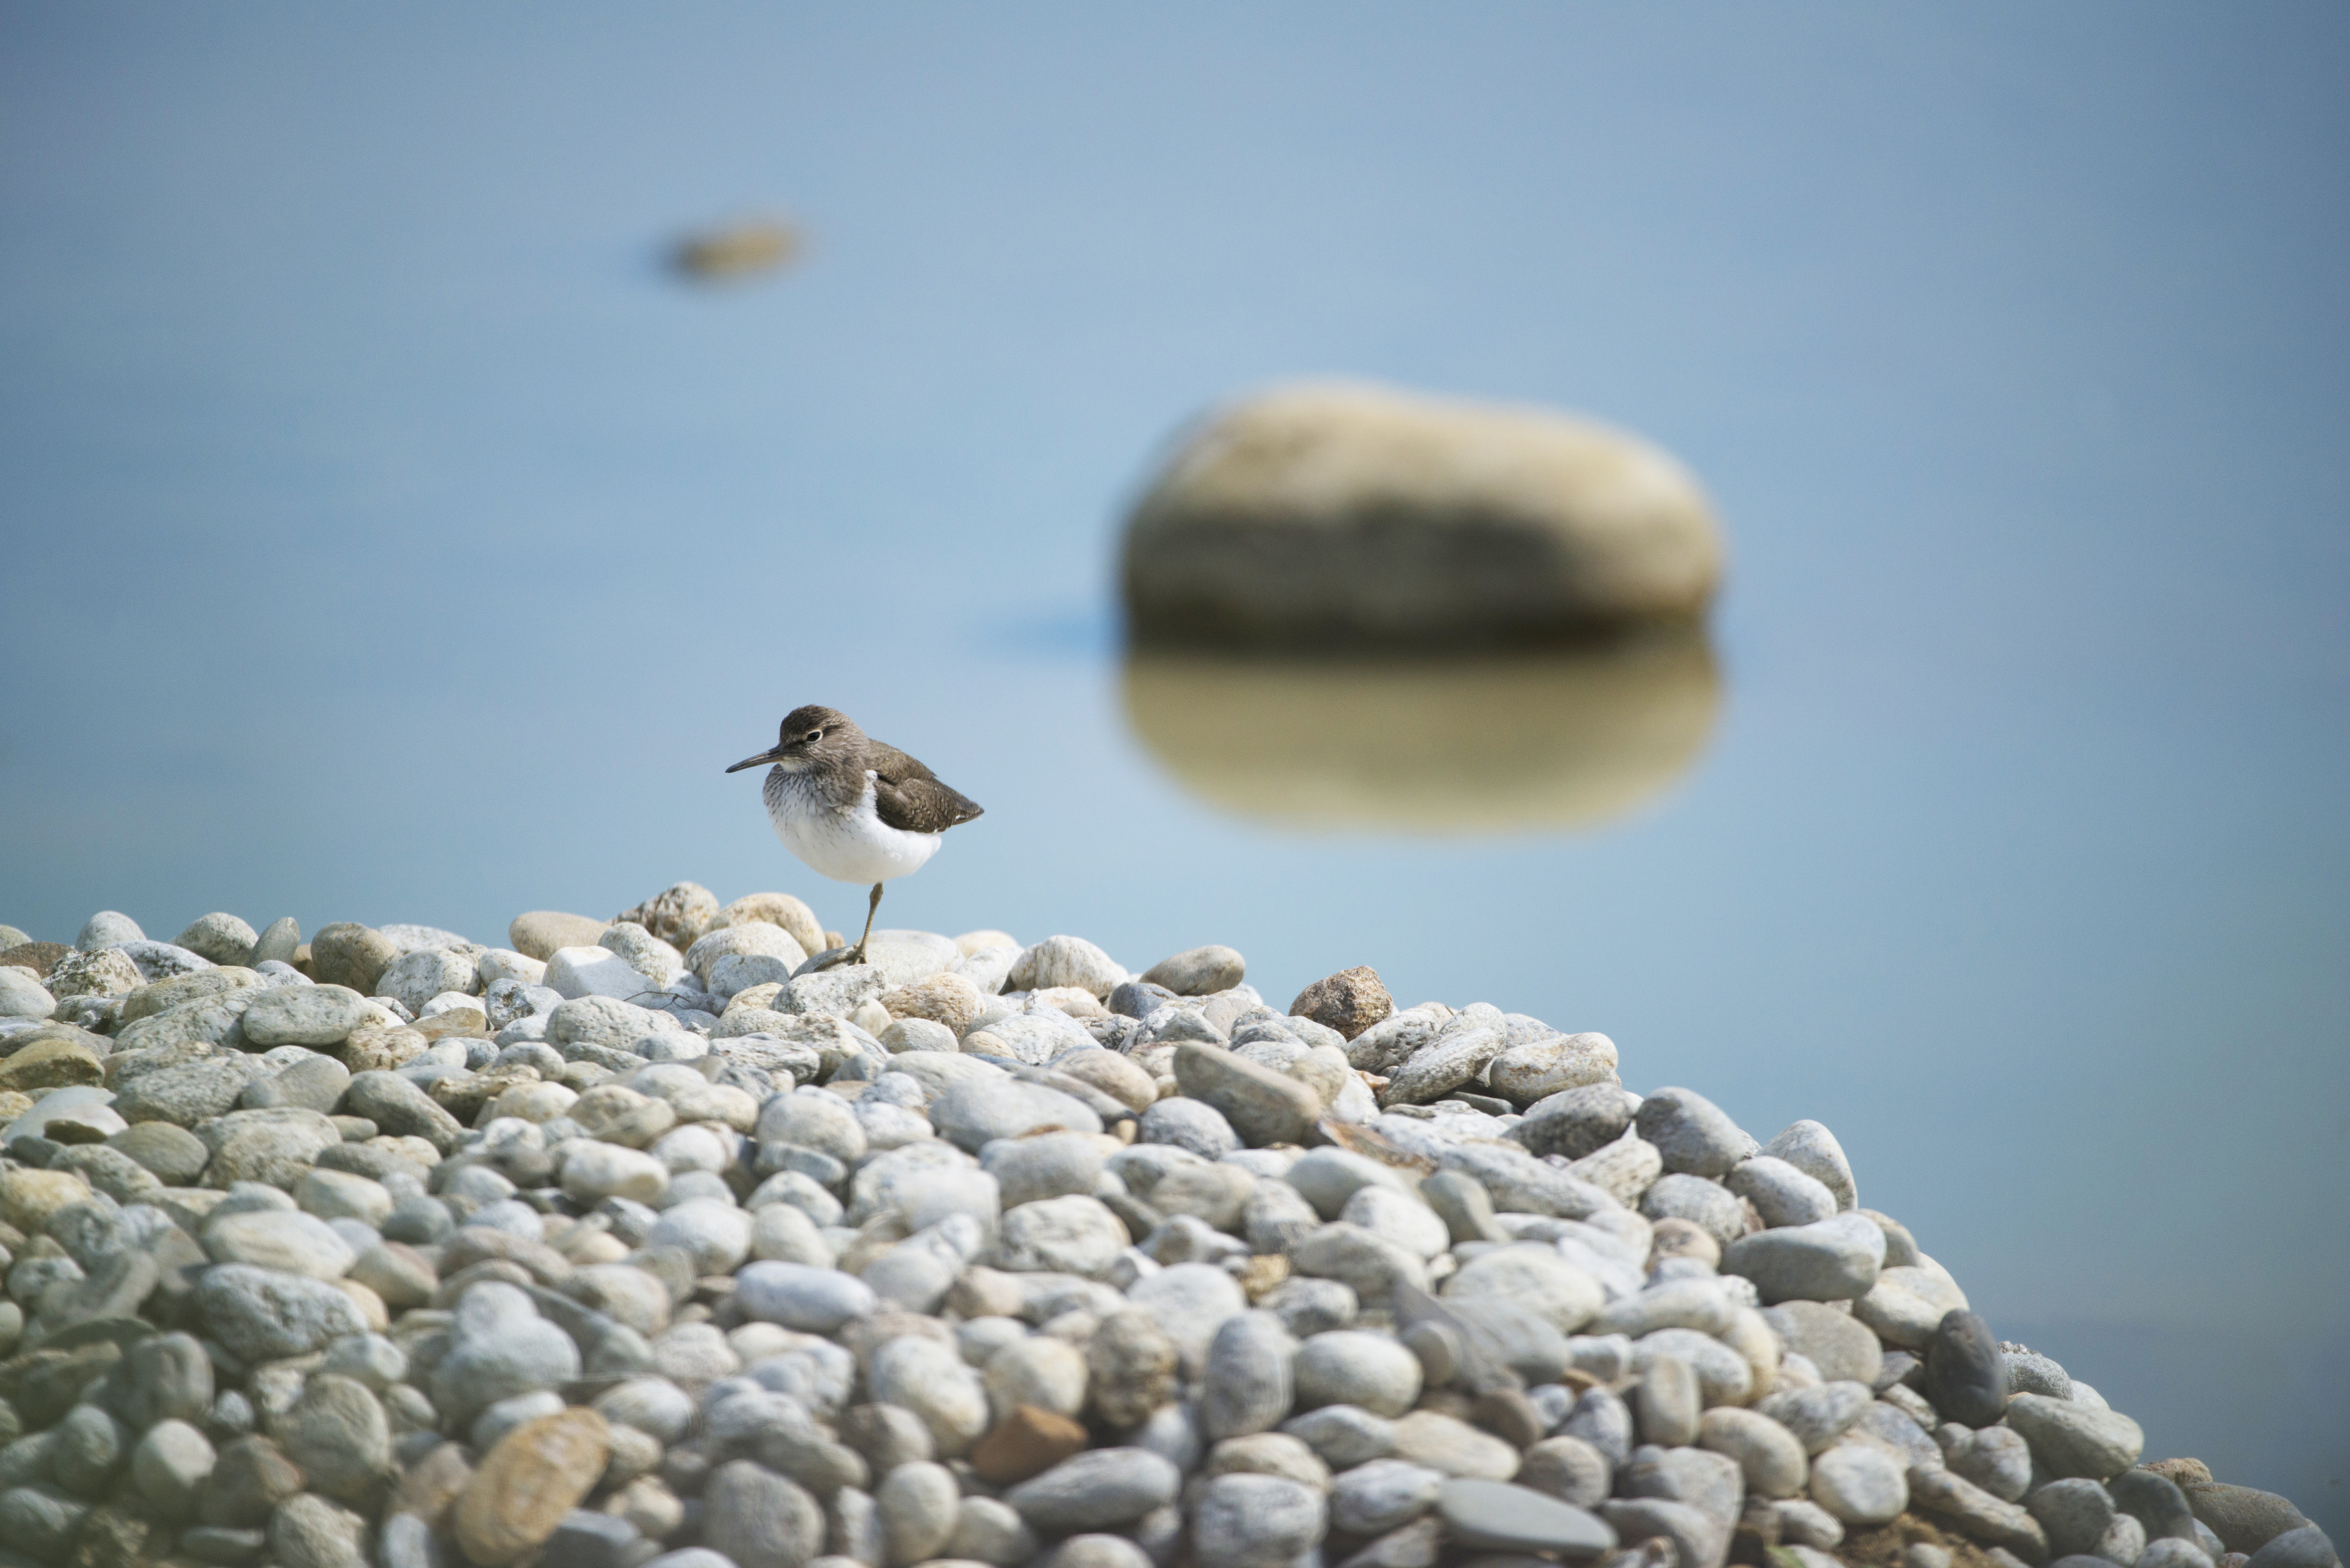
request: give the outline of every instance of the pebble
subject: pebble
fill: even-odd
[[[940,1136],[974,1155],[990,1141],[1057,1129],[1096,1134],[1103,1130],[1099,1116],[1083,1102],[1047,1086],[1002,1078],[974,1078],[951,1085],[931,1103],[930,1117]]]
[[[1886,1345],[1918,1351],[1928,1349],[1941,1321],[1951,1312],[1965,1312],[1969,1306],[1968,1299],[1948,1274],[1936,1265],[1891,1266],[1881,1271],[1874,1286],[1854,1303],[1854,1315]]]
[[[1252,1147],[1299,1142],[1323,1110],[1321,1099],[1308,1085],[1231,1051],[1192,1041],[1175,1046],[1174,1075],[1182,1096],[1201,1101],[1222,1115],[1238,1138]]]
[[[1595,1317],[1605,1303],[1605,1290],[1593,1275],[1567,1262],[1554,1249],[1538,1243],[1521,1243],[1478,1253],[1444,1282],[1442,1293],[1447,1299],[1498,1297],[1521,1303],[1565,1333],[1575,1333]]]
[[[1394,1012],[1393,1000],[1373,969],[1357,965],[1316,981],[1299,992],[1286,1010],[1291,1016],[1305,1018],[1336,1032],[1343,1039],[1351,1041]]]
[[[1489,1480],[1454,1479],[1445,1483],[1437,1506],[1454,1544],[1493,1551],[1552,1553],[1573,1560],[1594,1558],[1616,1549],[1618,1535],[1607,1523],[1581,1509],[1523,1486]]]
[[[1521,1457],[1516,1446],[1456,1417],[1433,1410],[1417,1409],[1398,1418],[1393,1428],[1393,1454],[1446,1475],[1499,1480],[1511,1480],[1520,1469]]]
[[[143,1499],[167,1519],[182,1521],[192,1516],[218,1462],[215,1449],[199,1428],[182,1418],[159,1421],[146,1431],[130,1455],[130,1477]]]
[[[2025,1503],[2029,1513],[2043,1528],[2051,1552],[2058,1556],[2093,1554],[2117,1511],[2112,1496],[2103,1485],[2085,1479],[2054,1480],[2033,1490]]]
[[[1653,1221],[1680,1220],[1694,1226],[1715,1243],[1718,1252],[1746,1234],[1744,1210],[1739,1200],[1721,1185],[1702,1178],[1681,1174],[1668,1174],[1654,1181],[1639,1199],[1639,1212]]]
[[[2030,1444],[2033,1454],[2050,1475],[2105,1480],[2115,1477],[2136,1463],[2143,1449],[2143,1432],[2136,1422],[2116,1412],[2095,1409],[2041,1395],[2023,1394],[2012,1397],[2007,1405],[2005,1421]]]
[[[1401,1527],[1432,1509],[1447,1478],[1442,1472],[1402,1459],[1382,1459],[1359,1465],[1338,1476],[1331,1488],[1328,1505],[1331,1526],[1338,1531],[1356,1535],[1377,1535]]]
[[[1139,1280],[1127,1291],[1128,1302],[1163,1334],[1188,1371],[1201,1368],[1215,1333],[1227,1319],[1245,1309],[1246,1296],[1238,1282],[1222,1269],[1205,1264],[1186,1262],[1168,1267]],[[1157,1360],[1157,1346],[1149,1346],[1152,1360]],[[1119,1313],[1109,1322],[1128,1316]],[[1397,1345],[1398,1353],[1409,1355]]]
[[[1493,1060],[1487,1075],[1491,1088],[1518,1107],[1531,1109],[1552,1096],[1587,1087],[1617,1087],[1618,1054],[1615,1044],[1605,1034],[1586,1032],[1570,1034],[1553,1033],[1520,1044],[1513,1033],[1510,1046]]]
[[[309,1213],[261,1210],[215,1217],[203,1231],[201,1240],[207,1255],[216,1263],[247,1264],[328,1281],[342,1278],[358,1257],[354,1249],[327,1222]]]
[[[1313,1335],[1302,1343],[1294,1366],[1298,1404],[1306,1409],[1324,1405],[1348,1405],[1390,1417],[1410,1411],[1419,1397],[1423,1375],[1418,1358],[1392,1338],[1370,1331],[1339,1330]]]
[[[736,1278],[736,1298],[745,1314],[802,1332],[830,1334],[876,1309],[875,1293],[860,1280],[833,1269],[790,1262],[761,1262],[745,1265]]]
[[[1056,1534],[1125,1525],[1174,1501],[1181,1485],[1181,1471],[1163,1456],[1139,1448],[1106,1448],[1079,1453],[1012,1489],[1003,1498],[1032,1528]]]
[[[1728,1190],[1752,1203],[1766,1227],[1773,1228],[1808,1224],[1829,1219],[1839,1210],[1835,1198],[1825,1185],[1789,1163],[1768,1155],[1759,1155],[1738,1163],[1724,1180]]]
[[[1875,1284],[1885,1256],[1885,1234],[1872,1220],[1856,1214],[1843,1214],[1819,1222],[1764,1231],[1738,1238],[1724,1247],[1721,1271],[1752,1280],[1765,1305],[1790,1300],[1831,1301],[1853,1299],[1863,1295]]]
[[[363,1516],[317,1495],[306,1492],[288,1499],[271,1514],[266,1535],[271,1554],[283,1568],[362,1568],[366,1562],[367,1522]]]
[[[2139,1519],[2151,1541],[2169,1538],[2193,1542],[2197,1539],[2196,1521],[2182,1490],[2171,1478],[2140,1468],[2125,1471],[2113,1479],[2108,1487],[2119,1509]]]
[[[2251,1556],[2251,1568],[2334,1568],[2340,1560],[2329,1538],[2314,1525],[2305,1525],[2276,1535]]]
[[[1229,947],[1212,945],[1187,950],[1159,961],[1143,973],[1140,980],[1146,984],[1160,986],[1179,996],[1207,996],[1240,985],[1245,974],[1245,961],[1241,953]]]
[[[872,1356],[868,1375],[873,1398],[905,1407],[921,1418],[930,1429],[936,1452],[943,1458],[961,1457],[987,1428],[990,1411],[984,1386],[978,1372],[965,1365],[952,1346],[914,1335],[902,1335],[887,1341]]]
[[[1024,1203],[1003,1217],[992,1255],[997,1267],[1014,1272],[1063,1272],[1096,1279],[1107,1277],[1132,1237],[1107,1206],[1091,1196],[1072,1195]]]
[[[1791,1433],[1807,1454],[1817,1455],[1832,1445],[1856,1424],[1875,1402],[1873,1392],[1864,1384],[1839,1381],[1822,1384],[1818,1386],[1774,1393],[1761,1402],[1759,1411]]]
[[[1703,1412],[1698,1440],[1706,1449],[1725,1455],[1738,1463],[1747,1492],[1776,1501],[1802,1495],[1808,1477],[1808,1460],[1804,1444],[1789,1428],[1756,1411],[1725,1407]]]
[[[1854,1443],[1836,1446],[1816,1455],[1811,1462],[1808,1488],[1811,1500],[1846,1526],[1880,1524],[1898,1517],[1908,1505],[1909,1490],[1904,1466],[1889,1451],[1871,1444]]]
[[[1017,1405],[997,1419],[969,1454],[973,1472],[993,1484],[1006,1485],[1023,1481],[1047,1469],[1085,1449],[1087,1436],[1085,1427],[1068,1416],[1033,1406]]]
[[[1199,1561],[1235,1568],[1287,1568],[1322,1536],[1326,1522],[1325,1500],[1320,1492],[1300,1482],[1273,1476],[1252,1474],[1229,1474],[1215,1478],[1202,1488],[1192,1511],[1192,1547]]]
[[[2013,1502],[2022,1500],[2033,1478],[2033,1457],[2027,1441],[2012,1428],[1995,1426],[1966,1435],[1943,1452],[1950,1470],[2003,1501]],[[2182,1520],[2190,1518],[2182,1497],[2178,1501],[2177,1511]]]
[[[924,1460],[898,1466],[882,1479],[874,1493],[888,1563],[909,1564],[937,1556],[953,1534],[961,1495],[954,1475],[943,1466]]]
[[[2062,1366],[2050,1358],[2032,1352],[2022,1345],[2003,1343],[2000,1345],[2006,1371],[2006,1386],[2008,1393],[2033,1393],[2068,1401],[2072,1397],[2072,1381]]]
[[[1924,1393],[1945,1417],[1970,1427],[1985,1427],[2002,1418],[2008,1401],[2006,1367],[1997,1340],[1982,1318],[1967,1311],[1945,1314],[1926,1347]]]
[[[48,1018],[57,1006],[57,999],[40,981],[27,971],[13,964],[0,968],[0,1017],[44,1020]]]
[[[1720,1178],[1757,1151],[1758,1145],[1711,1101],[1690,1090],[1669,1087],[1649,1092],[1643,1099],[1633,1121],[1641,1138],[1658,1148],[1668,1172]]]
[[[246,1004],[240,1021],[244,1038],[253,1044],[266,1047],[288,1044],[320,1047],[340,1044],[370,1017],[369,1003],[359,992],[338,984],[274,988],[259,992]]]
[[[1480,1076],[1507,1046],[1507,1036],[1498,1028],[1474,1026],[1449,1029],[1397,1069],[1388,1087],[1380,1092],[1379,1102],[1383,1106],[1426,1104],[1450,1094]]]
[[[1022,950],[1003,982],[1005,991],[1034,991],[1074,985],[1103,1000],[1128,978],[1125,970],[1097,946],[1078,937],[1056,934]]]
[[[288,1457],[301,1467],[310,1488],[342,1501],[357,1504],[368,1501],[387,1478],[392,1452],[389,1421],[373,1394],[363,1384],[338,1375],[321,1373],[306,1379],[301,1396],[276,1425],[277,1438]]]
[[[1199,1402],[1199,1417],[1203,1433],[1212,1440],[1271,1430],[1287,1417],[1295,1397],[1293,1365],[1300,1348],[1278,1317],[1264,1311],[1238,1312],[1220,1324],[1208,1347]]]
[[[2229,1552],[2255,1552],[2276,1536],[2304,1522],[2290,1501],[2277,1494],[2251,1488],[2206,1480],[2192,1480],[2184,1483],[2190,1505],[2199,1520],[2211,1528]]]
[[[328,1281],[250,1265],[227,1264],[206,1271],[196,1291],[197,1307],[207,1328],[231,1353],[248,1362],[279,1359],[324,1349],[332,1340],[364,1331],[367,1326],[354,1300]]]
[[[1633,1408],[1638,1429],[1644,1442],[1671,1447],[1694,1443],[1700,1432],[1703,1397],[1697,1372],[1686,1360],[1662,1354],[1649,1358],[1634,1390]]]
[[[1884,1367],[1885,1350],[1876,1334],[1851,1314],[1821,1303],[1795,1300],[1763,1309],[1762,1316],[1785,1345],[1789,1352],[1807,1358],[1825,1381],[1851,1380],[1876,1387]]]
[[[1910,1504],[1916,1511],[1944,1522],[1968,1535],[2030,1561],[2042,1560],[2047,1553],[2047,1541],[2039,1524],[2023,1507],[2001,1501],[1945,1469],[1913,1464],[1908,1472]],[[2134,1561],[2142,1535],[2137,1543],[2117,1553],[2115,1562]],[[2136,1521],[2121,1515],[2121,1521],[2136,1531]]]
[[[1576,1436],[1556,1435],[1540,1440],[1525,1449],[1515,1481],[1585,1509],[1594,1508],[1609,1494],[1614,1466],[1595,1445]]]
[[[500,1399],[556,1386],[580,1374],[580,1354],[573,1338],[556,1324],[540,1317],[530,1295],[514,1284],[486,1281],[464,1291],[449,1328],[450,1344],[431,1374],[432,1402],[446,1416],[463,1422]]]
[[[739,1568],[785,1568],[806,1563],[821,1550],[825,1521],[817,1501],[795,1482],[746,1459],[716,1466],[704,1488],[702,1534],[708,1547]]]
[[[144,930],[129,916],[117,911],[102,910],[89,917],[80,930],[73,945],[79,950],[87,952],[146,940]]]
[[[1200,1101],[1179,1096],[1159,1100],[1143,1114],[1139,1129],[1139,1143],[1175,1147],[1205,1159],[1216,1159],[1241,1147],[1239,1137],[1221,1112]]]
[[[669,1189],[671,1173],[665,1162],[637,1148],[584,1138],[567,1143],[561,1170],[561,1186],[567,1196],[588,1204],[616,1196],[648,1204],[656,1203]]]

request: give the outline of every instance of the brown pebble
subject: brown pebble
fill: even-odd
[[[35,941],[0,950],[0,966],[22,967],[33,970],[40,980],[47,981],[58,961],[76,950],[62,944]]]
[[[1087,1430],[1078,1421],[1028,1404],[1016,1407],[989,1430],[968,1456],[975,1474],[993,1485],[1010,1485],[1039,1474],[1086,1448]]]
[[[1394,1012],[1393,1000],[1376,972],[1367,966],[1355,966],[1313,982],[1298,994],[1288,1011],[1333,1029],[1349,1041]]]
[[[567,1512],[580,1503],[602,1476],[610,1457],[605,1419],[592,1408],[576,1407],[525,1423],[504,1436],[490,1452],[453,1508],[454,1533],[466,1556],[482,1568],[504,1568],[546,1542]]]

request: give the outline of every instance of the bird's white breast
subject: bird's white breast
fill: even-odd
[[[802,784],[802,778],[777,767],[769,774],[763,794],[775,831],[788,850],[813,869],[828,877],[852,883],[880,883],[914,872],[937,852],[941,835],[910,832],[888,826],[878,816],[874,775],[868,773],[861,797],[853,808],[842,809],[826,803]]]

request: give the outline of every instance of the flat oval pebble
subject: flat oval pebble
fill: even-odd
[[[1586,1511],[1523,1486],[1491,1480],[1457,1478],[1443,1484],[1437,1507],[1454,1544],[1493,1551],[1551,1553],[1572,1559],[1588,1559],[1616,1550],[1617,1534],[1607,1523]]]

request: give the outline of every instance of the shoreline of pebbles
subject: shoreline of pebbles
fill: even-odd
[[[1625,1568],[2335,1568],[2334,1546],[2282,1496],[2219,1481],[2191,1458],[2144,1462],[2140,1428],[2046,1356],[2001,1341],[1901,1224],[1866,1207],[1834,1135],[1806,1120],[1762,1143],[1690,1089],[1625,1090],[1614,1044],[1482,1004],[1397,1008],[1371,970],[1347,970],[1269,1007],[1230,948],[1188,950],[1137,976],[1080,938],[878,931],[862,966],[788,894],[720,901],[686,882],[608,921],[542,910],[515,919],[501,949],[423,926],[297,928],[209,914],[166,944],[107,911],[67,947],[0,929],[0,1568],[1531,1568],[1557,1562]]]

